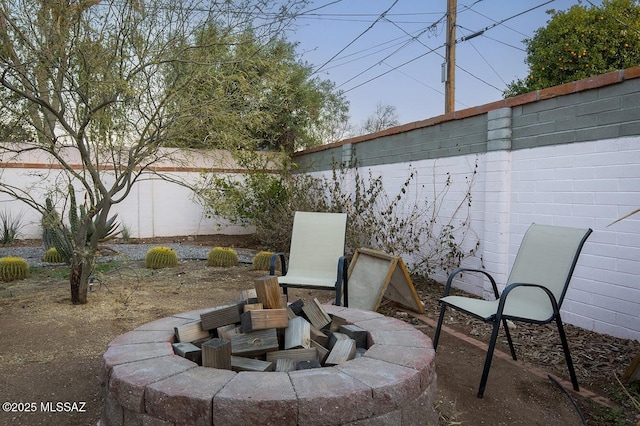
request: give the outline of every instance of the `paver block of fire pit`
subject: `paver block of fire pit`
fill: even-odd
[[[367,330],[392,331],[414,329],[414,327],[407,323],[397,319],[390,317],[382,317],[374,318],[355,322],[354,325]]]
[[[376,345],[370,347],[364,355],[365,358],[371,358],[415,369],[420,372],[421,380],[420,388],[424,390],[431,380],[431,376],[435,374],[435,352],[432,348],[430,349],[406,347],[400,347],[393,345]]]
[[[288,374],[283,372],[239,372],[223,389],[213,397],[213,415],[217,425],[251,425],[255,424],[284,425],[289,425],[293,426],[298,424],[298,401]]]
[[[384,317],[385,316],[377,312],[369,311],[358,309],[346,308],[333,305],[322,305],[323,309],[330,315],[339,317],[339,321],[345,320],[341,323],[356,323],[360,321],[367,320]]]
[[[233,371],[201,367],[197,367],[156,382],[147,386],[145,396],[145,406],[147,412],[162,419],[180,424],[185,424],[197,426],[212,424],[212,401],[214,396],[237,374]]]
[[[371,388],[367,385],[333,367],[293,371],[289,373],[299,401],[299,425],[312,425],[343,424],[370,417],[375,413],[374,400]]]
[[[414,400],[408,401],[407,405],[402,408],[402,426],[434,426],[439,425],[438,412],[434,409],[436,401],[435,402],[436,384],[436,374],[434,373],[431,377],[429,385],[425,388],[420,396]]]
[[[173,329],[169,330],[136,330],[128,332],[117,337],[110,342],[107,346],[125,345],[141,343],[164,342],[174,343],[175,339]]]
[[[192,322],[188,319],[184,318],[172,317],[166,317],[145,324],[134,329],[134,330],[139,331],[146,331],[157,330],[162,331],[175,329],[173,328]]]
[[[176,355],[171,355],[157,358],[153,358],[114,366],[111,373],[108,384],[108,389],[124,408],[136,412],[144,412],[144,395],[145,387],[150,384],[160,380],[182,372],[197,367],[194,363]]]
[[[406,330],[385,331],[375,330],[369,330],[369,346],[375,344],[394,345],[404,347],[418,347],[427,349],[431,349],[433,346],[432,340],[422,332],[411,327]]]
[[[103,377],[107,380],[111,371],[114,366],[131,362],[173,354],[173,350],[171,344],[167,342],[154,343],[145,343],[126,345],[109,346],[107,350],[103,355],[102,360],[102,367]]]
[[[419,370],[405,367],[370,358],[361,357],[347,363],[336,365],[336,369],[371,387],[373,394],[375,414],[386,413],[400,408],[410,400],[417,398],[422,391],[420,386],[421,378]]]
[[[199,320],[201,319],[201,315],[207,312],[211,311],[211,308],[202,308],[204,309],[199,309],[185,312],[176,314],[171,317],[178,318],[182,318],[187,319],[191,321]]]

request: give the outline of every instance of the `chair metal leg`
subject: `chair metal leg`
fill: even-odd
[[[515,351],[510,333],[507,322],[504,318],[502,321],[505,332],[509,346],[512,357],[513,360],[517,360],[516,354]]]
[[[442,325],[443,323],[445,312],[447,305],[443,303],[442,302],[438,321],[436,329],[433,340],[433,343],[434,351],[437,350],[438,343]]]
[[[335,291],[336,295],[335,304],[337,306],[341,306],[341,300],[342,286],[342,282],[340,281],[338,281],[335,286]]]
[[[565,356],[565,358],[569,371],[572,384],[575,391],[579,391],[579,387],[572,360],[567,340],[562,321],[559,315],[556,316],[556,321],[558,328],[559,333]]]
[[[492,361],[493,354],[495,347],[498,333],[500,326],[500,320],[498,320],[493,322],[493,329],[490,341],[485,360],[482,376],[479,388],[477,395],[478,398],[483,398],[484,393],[489,372]]]

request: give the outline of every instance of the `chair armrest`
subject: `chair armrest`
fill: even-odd
[[[490,280],[494,293],[496,299],[500,298],[500,294],[497,287],[495,280],[489,273],[483,270],[478,269],[468,268],[461,267],[456,269],[451,273],[449,275],[445,286],[444,297],[448,296],[452,285],[453,280],[455,276],[463,272],[469,272],[480,273],[486,276]]]
[[[287,271],[287,268],[285,254],[279,252],[272,255],[270,260],[269,275],[275,275],[275,274],[276,263],[278,259],[279,257],[281,263],[282,275],[286,275]]]
[[[341,256],[338,262],[337,279],[337,283],[342,282],[343,302],[343,307],[348,307],[348,260],[345,256]]]
[[[500,299],[497,311],[497,315],[501,317],[507,298],[511,291],[519,287],[532,287],[537,288],[543,291],[548,297],[553,308],[554,316],[557,316],[559,313],[559,306],[557,301],[553,293],[545,286],[533,283],[512,283],[507,286],[503,291]]]

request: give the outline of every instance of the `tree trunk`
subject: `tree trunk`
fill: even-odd
[[[74,258],[72,261],[70,277],[71,300],[74,305],[81,304],[86,304],[88,301],[88,286],[89,278],[93,269],[94,260],[93,258],[89,259],[85,258],[78,259]]]

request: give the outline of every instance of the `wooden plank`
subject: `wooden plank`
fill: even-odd
[[[202,344],[202,366],[230,370],[231,368],[231,342],[225,339],[213,338]]]
[[[323,332],[323,331],[312,325],[310,329],[311,339],[317,342],[323,346],[327,348],[329,343],[329,339],[328,335]]]
[[[340,326],[339,332],[355,340],[357,348],[367,348],[367,335],[368,337],[367,331],[355,325],[350,324]]]
[[[265,330],[259,330],[235,335],[231,336],[231,351],[232,355],[251,357],[258,356],[273,351],[277,351],[279,347],[276,329],[269,329]]]
[[[255,288],[254,289],[250,289],[242,290],[240,293],[240,301],[246,304],[258,303],[257,294]]]
[[[210,339],[215,336],[208,335],[207,337],[200,339],[195,340],[192,342],[191,343],[200,349],[202,344]]]
[[[314,325],[317,329],[322,329],[331,323],[331,318],[322,307],[320,303],[316,297],[310,302],[305,304],[302,309],[310,323]]]
[[[269,362],[253,358],[250,358],[231,355],[231,369],[234,371],[255,371],[259,372],[272,371],[274,370],[274,366],[273,362]]]
[[[340,331],[339,330],[341,326],[349,324],[349,322],[344,318],[338,315],[334,315],[332,318],[332,321],[329,328],[329,331],[334,332]]]
[[[262,303],[252,303],[250,304],[245,304],[243,307],[243,311],[246,312],[252,310],[257,310],[264,309]]]
[[[262,303],[265,309],[281,309],[286,308],[286,304],[283,305],[283,296],[279,285],[277,276],[265,276],[254,279],[254,285],[256,290],[258,302]]]
[[[296,371],[298,363],[299,362],[294,359],[284,358],[280,358],[275,361],[275,371],[278,372],[285,372]]]
[[[288,326],[285,330],[284,346],[284,350],[298,348],[310,348],[311,336],[310,330],[312,325],[308,321],[301,317],[296,317],[288,321]]]
[[[333,348],[337,341],[346,339],[350,339],[348,336],[342,333],[336,332],[334,332],[330,334],[328,348],[331,350]]]
[[[304,313],[302,309],[304,305],[304,301],[300,299],[297,300],[288,304],[288,308],[290,308],[296,316],[300,316]]]
[[[191,343],[176,342],[172,344],[173,349],[175,354],[180,356],[193,362],[199,365],[202,365],[202,352],[200,348]]]
[[[302,348],[300,349],[280,350],[267,353],[266,358],[267,361],[275,361],[282,358],[292,359],[298,361],[308,361],[317,359],[317,351],[313,348]]]
[[[242,310],[242,305],[236,304],[231,304],[217,307],[201,315],[202,328],[205,330],[211,330],[223,326],[240,322],[240,314]]]
[[[210,334],[208,330],[204,330],[202,327],[201,321],[196,321],[190,323],[175,327],[174,326],[174,331],[176,338],[177,342],[190,343],[194,341],[206,338],[210,338]]]
[[[289,324],[289,320],[287,314],[286,309],[262,309],[260,310],[251,310],[244,313],[240,316],[241,322],[241,328],[243,333],[257,330],[261,330],[273,328],[286,328]]]
[[[316,349],[317,353],[317,357],[318,361],[322,364],[324,363],[329,353],[329,349],[328,349],[320,343],[319,343],[312,339],[310,347]]]
[[[297,367],[298,370],[302,370],[316,368],[320,368],[323,366],[317,360],[314,360],[310,361],[302,361],[298,362]]]
[[[224,339],[231,340],[231,336],[233,335],[240,334],[241,332],[241,328],[239,325],[235,324],[230,324],[225,326],[219,327],[216,330],[217,336]]]
[[[336,341],[325,361],[325,366],[331,366],[340,364],[355,358],[356,350],[356,344],[354,340],[349,338],[344,339],[340,339]]]

